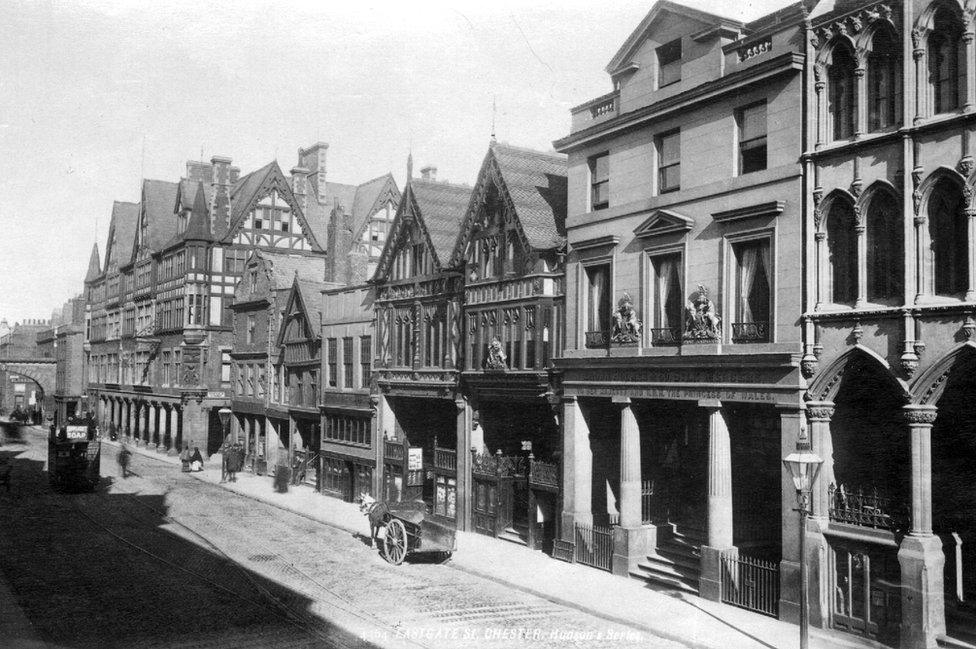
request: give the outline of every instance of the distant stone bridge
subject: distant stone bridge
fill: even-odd
[[[0,374],[8,375],[13,374],[32,379],[38,386],[48,400],[54,396],[56,385],[56,360],[52,358],[0,358]]]

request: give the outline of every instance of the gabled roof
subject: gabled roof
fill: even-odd
[[[315,281],[322,281],[325,273],[325,264],[323,258],[275,253],[255,249],[250,258],[257,258],[262,260],[268,270],[272,288],[280,289],[289,287],[297,274],[300,278]]]
[[[637,238],[641,238],[677,232],[686,232],[694,228],[694,220],[677,212],[670,210],[659,209],[654,212],[634,230],[634,234]]]
[[[501,198],[513,213],[529,247],[539,250],[547,250],[560,247],[565,243],[565,229],[567,190],[567,164],[565,156],[501,144],[493,143],[484,159],[458,239],[453,252],[451,264],[456,265],[462,262],[470,235],[477,219],[477,213],[482,209],[485,195],[492,185],[496,187]]]
[[[225,232],[222,224],[217,223],[214,228],[214,233],[217,238],[223,239],[237,230],[241,223],[257,202],[261,198],[273,189],[283,196],[292,209],[303,231],[310,240],[312,249],[319,252],[323,250],[298,203],[286,178],[277,162],[274,161],[257,170],[240,178],[231,188],[230,193],[231,208],[230,223]]]
[[[177,228],[177,221],[173,212],[173,206],[178,195],[179,183],[148,179],[143,179],[142,196],[140,219],[146,219],[147,227],[147,241],[143,242],[151,251],[158,251],[164,248],[176,234]],[[132,260],[138,251],[133,241]]]
[[[139,203],[114,201],[113,208],[109,229],[108,242],[104,259],[106,271],[112,263],[121,266],[131,260],[135,238],[135,231],[141,207]]]
[[[354,237],[358,239],[366,225],[370,216],[383,206],[388,200],[396,204],[400,198],[400,192],[392,175],[388,173],[360,185],[356,188],[354,200],[352,204],[351,213]]]
[[[102,274],[100,258],[97,243],[96,241],[93,245],[90,257],[87,273],[85,278],[85,282],[89,282],[95,280]]]
[[[183,236],[183,240],[212,241],[213,239],[210,224],[210,218],[204,183],[199,182],[192,204],[192,209]]]
[[[413,179],[409,179],[401,198],[374,276],[377,280],[385,278],[404,238],[403,234],[409,221],[415,220],[426,238],[432,251],[435,264],[438,269],[444,269],[450,261],[459,232],[461,223],[471,197],[471,188],[467,186]]]
[[[740,21],[685,6],[669,0],[658,0],[638,26],[626,40],[605,68],[606,72],[612,76],[629,65],[637,50],[643,45],[654,22],[664,14],[669,13],[693,19],[717,29],[725,28],[738,32],[745,25]]]
[[[291,314],[296,306],[305,319],[307,327],[313,339],[318,339],[322,336],[320,325],[322,318],[322,300],[321,293],[326,287],[325,283],[301,279],[298,275],[294,275],[285,308],[285,314]],[[285,340],[287,318],[281,321],[282,326],[278,329],[277,344],[282,345]]]

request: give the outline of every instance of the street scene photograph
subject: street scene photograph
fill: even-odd
[[[0,351],[0,649],[608,649],[976,649],[976,0],[719,0],[318,2],[254,0],[9,0],[0,11]]]

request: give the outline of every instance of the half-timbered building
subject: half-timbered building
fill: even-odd
[[[555,351],[562,347],[564,294],[566,160],[563,156],[492,143],[481,167],[449,266],[464,270],[462,390],[473,411],[469,526],[478,532],[548,549],[552,546],[558,515],[559,482],[557,466],[560,457],[559,396],[550,365]]]
[[[461,366],[461,293],[463,279],[461,269],[449,267],[461,222],[470,199],[471,187],[435,181],[429,168],[424,168],[421,180],[409,177],[373,280],[376,290],[376,330],[379,337],[376,360],[377,384],[379,395],[379,431],[384,442],[383,495],[388,500],[424,499],[436,518],[450,524],[467,519],[463,512],[467,485],[459,484],[466,473],[463,465],[470,461],[470,407],[458,391]]]

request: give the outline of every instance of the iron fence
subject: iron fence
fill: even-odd
[[[777,563],[756,558],[739,555],[737,551],[721,553],[721,596],[723,602],[772,617],[778,617],[779,587],[779,568]]]
[[[597,526],[593,526],[577,523],[575,527],[575,558],[576,562],[610,572],[613,552],[613,529]]]
[[[828,488],[829,502],[829,520],[860,526],[879,529],[894,530],[906,527],[908,520],[907,507],[900,507],[889,498],[879,494],[877,487],[866,490],[861,487],[848,487],[843,484],[837,485],[831,483]]]

